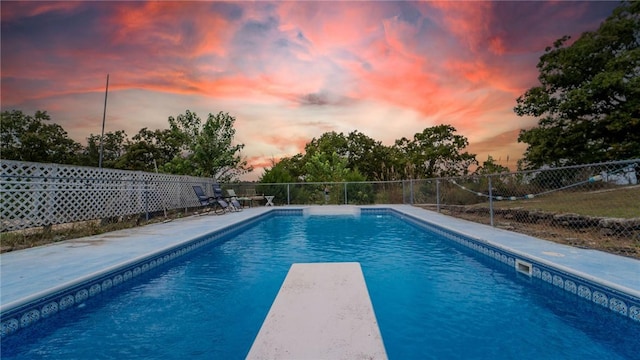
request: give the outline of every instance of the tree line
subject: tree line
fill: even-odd
[[[195,113],[188,110],[183,114],[168,117],[169,128],[152,130],[144,127],[130,139],[124,130],[119,130],[105,133],[101,142],[101,136],[90,134],[84,146],[70,138],[65,130],[59,124],[49,123],[50,117],[46,111],[38,111],[33,115],[27,115],[17,109],[0,113],[0,157],[4,159],[89,166],[98,166],[102,143],[103,167],[108,168],[156,172],[217,178],[221,181],[232,181],[253,169],[239,153],[245,144],[234,144],[235,131],[234,126],[235,118],[226,113],[209,114],[204,123]]]
[[[463,136],[455,134],[456,129],[449,125],[439,125],[415,134],[412,139],[402,138],[389,147],[355,130],[347,135],[329,132],[311,140],[305,147],[305,153],[273,161],[273,166],[265,171],[260,180],[266,182],[335,181],[370,181],[462,175],[467,174],[471,165],[477,165],[476,156],[463,151],[469,141]],[[103,166],[109,168],[211,177],[223,182],[234,181],[253,169],[240,154],[245,144],[235,144],[235,118],[227,113],[210,114],[204,123],[194,112],[187,110],[184,114],[168,118],[169,128],[152,130],[144,127],[130,139],[123,129],[105,133],[102,140]],[[51,118],[46,111],[38,111],[32,116],[17,110],[2,112],[0,116],[1,134],[0,154],[3,159],[91,166],[99,164],[101,136],[89,134],[86,147],[70,138],[61,125],[50,122]],[[491,157],[479,171],[488,167],[493,171],[507,171],[508,169],[495,164]]]
[[[440,125],[426,128],[409,139],[403,137],[390,146],[385,146],[380,142],[356,130],[348,134],[332,132],[328,132],[306,144],[304,152],[272,162],[272,166],[266,170],[260,180],[265,183],[367,181],[387,181],[407,179],[419,179],[449,176],[469,175],[471,167],[479,165],[475,155],[463,150],[468,146],[467,138],[456,133],[456,129],[450,125]],[[475,173],[491,173],[509,171],[508,168],[496,164],[490,156],[481,166],[476,168]]]
[[[640,158],[640,2],[622,2],[596,31],[584,33],[569,46],[569,36],[562,37],[544,51],[538,64],[540,85],[532,87],[516,99],[515,113],[519,116],[531,116],[538,119],[537,126],[520,131],[518,141],[527,144],[527,149],[518,164],[520,171],[545,166],[558,166]],[[356,130],[348,134],[328,132],[306,144],[304,153],[273,161],[260,178],[260,182],[271,183],[280,182],[379,181],[465,175],[476,165],[475,173],[495,173],[509,171],[489,157],[480,167],[475,155],[464,151],[468,144],[466,137],[457,134],[454,127],[444,124],[424,129],[409,139],[403,137],[388,147]],[[214,177],[223,182],[234,181],[253,169],[239,153],[245,144],[233,144],[235,118],[227,113],[210,114],[204,123],[195,113],[188,110],[184,114],[168,118],[169,128],[162,130],[142,129],[130,139],[123,130],[105,133],[103,141],[103,167]],[[46,122],[51,119],[45,111],[37,111],[33,116],[15,110],[2,112],[0,118],[0,157],[6,159],[97,166],[99,159],[100,135],[89,135],[86,147],[72,140],[60,125]]]

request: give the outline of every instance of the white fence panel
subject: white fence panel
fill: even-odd
[[[191,186],[199,184],[211,195],[213,179],[174,175],[68,165],[37,163],[2,160],[0,167],[0,187],[1,191],[0,204],[2,209],[0,231],[9,231],[34,227],[88,220],[155,212],[172,209],[181,209],[200,206]]]

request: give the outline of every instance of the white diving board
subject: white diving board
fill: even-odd
[[[248,360],[263,359],[388,359],[360,265],[357,261],[351,263],[301,263],[292,265],[266,318],[247,356]]]

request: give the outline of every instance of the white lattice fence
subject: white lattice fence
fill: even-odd
[[[213,179],[173,175],[66,165],[36,163],[2,160],[0,167],[1,191],[0,204],[2,208],[0,231],[8,231],[48,225],[161,211],[167,209],[186,208],[200,206],[191,186],[198,184],[211,193]]]

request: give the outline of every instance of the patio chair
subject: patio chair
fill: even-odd
[[[214,213],[218,214],[217,208],[219,207],[222,210],[220,214],[222,214],[226,212],[229,206],[227,202],[222,199],[218,199],[214,197],[210,197],[206,195],[202,187],[200,186],[194,185],[193,188],[196,195],[202,207],[203,206],[208,206],[213,208]]]
[[[256,192],[255,188],[250,188],[246,190],[246,195],[245,197],[249,199],[251,203],[252,205],[253,203],[253,201],[258,201],[265,200],[266,198],[264,194],[258,195]]]
[[[213,186],[214,197],[217,201],[221,201],[227,203],[227,205],[226,210],[231,212],[232,211],[237,212],[242,210],[242,208],[240,204],[237,200],[229,198],[223,198],[223,195],[222,190],[219,184],[215,183],[211,186]],[[227,202],[227,201],[231,202],[231,203],[230,207]]]
[[[234,201],[238,203],[237,205],[242,207],[246,206],[246,203],[249,202],[251,208],[251,202],[250,204],[251,199],[248,197],[240,197],[236,194],[234,189],[227,189],[227,195],[230,200],[233,204]]]

